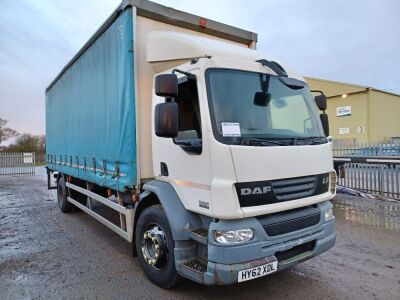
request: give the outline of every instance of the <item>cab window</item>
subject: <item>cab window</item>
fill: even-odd
[[[202,141],[201,122],[197,83],[195,80],[185,77],[180,80],[178,87],[178,97],[174,100],[177,102],[179,109],[179,129],[178,136],[174,139],[174,143],[178,145],[189,154],[200,154],[202,150]]]

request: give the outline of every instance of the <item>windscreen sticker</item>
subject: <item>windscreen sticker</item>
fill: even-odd
[[[240,125],[239,123],[233,123],[223,122],[221,123],[222,127],[222,133],[223,137],[239,137],[241,136]]]

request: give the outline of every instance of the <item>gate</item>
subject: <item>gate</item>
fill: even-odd
[[[7,152],[0,152],[0,177],[7,176],[16,176],[35,175],[35,153],[29,153]]]

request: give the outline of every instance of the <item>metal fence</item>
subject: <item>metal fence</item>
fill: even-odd
[[[389,163],[379,163],[381,164],[373,163],[346,163],[339,168],[338,184],[342,186],[347,187],[368,193],[380,195],[389,198],[400,200],[400,160],[397,164]]]
[[[391,142],[373,143],[334,143],[333,150],[335,165],[338,172],[338,184],[342,186],[368,193],[375,194],[394,199],[400,199],[400,143],[397,141],[389,141]]]
[[[339,143],[334,141],[333,154],[335,156],[359,156],[363,157],[376,156],[400,156],[400,142],[380,143],[342,143],[344,142]]]
[[[31,175],[35,175],[35,153],[29,153],[7,152],[0,152],[0,177],[5,176],[16,176]]]
[[[342,186],[373,194],[377,194],[386,197],[400,200],[400,143],[396,142],[388,143],[363,143],[357,144],[353,143],[343,144],[334,144],[333,151],[336,168],[338,172],[338,184]]]

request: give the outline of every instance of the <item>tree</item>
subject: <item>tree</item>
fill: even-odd
[[[0,144],[4,141],[5,141],[13,137],[15,137],[19,135],[16,131],[8,127],[6,127],[6,125],[8,122],[8,121],[1,118],[0,119]]]
[[[25,133],[25,134],[20,135],[13,144],[9,145],[6,149],[6,151],[13,152],[34,152],[38,154],[42,154],[45,153],[45,136],[43,135],[37,135],[37,136]]]

